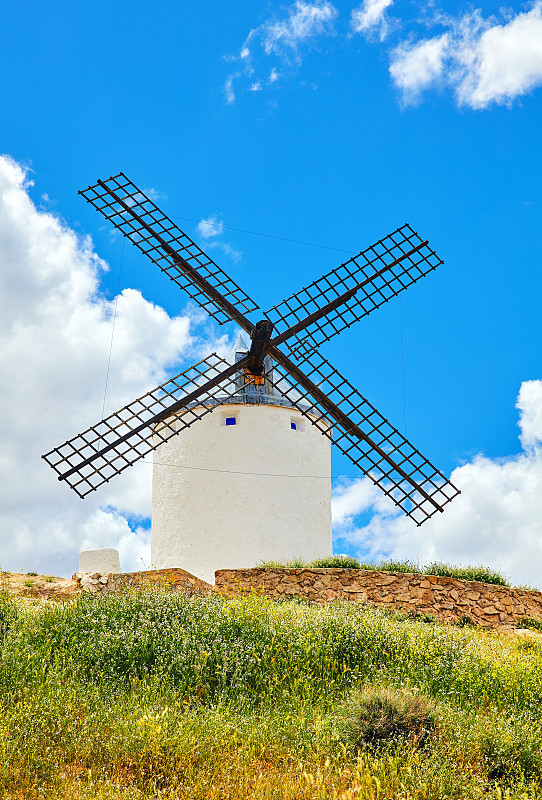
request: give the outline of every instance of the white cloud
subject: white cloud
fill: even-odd
[[[377,559],[383,557],[404,558],[425,563],[435,560],[467,564],[484,564],[503,571],[516,582],[540,585],[542,581],[540,566],[542,559],[542,380],[533,380],[522,383],[517,404],[520,414],[520,438],[524,448],[522,454],[502,459],[490,459],[481,455],[452,471],[451,480],[463,493],[444,509],[419,528],[404,515],[398,514],[392,502],[374,488],[368,478],[338,488],[333,500],[335,538],[339,542],[346,543],[365,557]],[[367,524],[356,525],[356,515],[373,514]]]
[[[525,450],[535,449],[541,446],[542,442],[542,381],[538,380],[530,380],[522,383],[518,397],[516,407],[519,409],[521,417],[521,432],[520,437],[522,445]]]
[[[304,0],[295,0],[284,17],[267,20],[249,32],[237,56],[225,56],[226,61],[239,62],[240,68],[227,76],[224,86],[224,91],[228,104],[233,104],[236,98],[235,89],[235,82],[242,78],[250,82],[249,89],[254,92],[262,89],[264,85],[271,85],[277,81],[279,74],[275,66],[271,68],[267,82],[262,78],[253,79],[260,56],[278,58],[283,66],[301,65],[303,54],[316,46],[322,37],[335,35],[335,21],[338,16],[338,11],[329,0],[315,0],[311,2]]]
[[[111,546],[111,542],[116,542],[115,546],[119,553],[120,562],[122,570],[125,564],[130,564],[135,571],[147,568],[150,564],[150,530],[140,527],[136,528],[135,533],[130,527],[125,517],[117,512],[100,509],[82,525],[83,538],[81,544],[81,550],[100,548]]]
[[[287,18],[265,22],[259,29],[262,46],[266,54],[283,55],[288,52],[298,58],[301,45],[313,41],[322,36],[334,34],[334,21],[338,14],[337,9],[327,0],[317,0],[313,3],[302,0],[297,0],[289,10]]]
[[[449,29],[445,35],[428,39],[404,42],[391,53],[390,73],[398,88],[403,91],[405,102],[411,102],[438,77],[454,91],[458,105],[480,110],[494,104],[510,104],[517,98],[542,85],[542,0],[536,0],[529,10],[499,21],[495,18],[484,19],[478,10],[458,18],[440,19]]]
[[[448,33],[437,37],[423,41],[413,46],[405,44],[399,45],[394,51],[390,68],[390,73],[396,85],[403,93],[403,97],[406,102],[414,102],[422,90],[427,88],[442,76],[449,40]]]
[[[365,35],[369,35],[376,31],[381,41],[386,38],[391,28],[391,24],[387,14],[387,9],[393,5],[394,0],[364,0],[363,4],[352,10],[351,17],[351,27],[354,33],[361,33]]]
[[[228,255],[236,263],[240,261],[243,255],[241,251],[235,249],[229,243],[221,241],[215,241],[215,238],[221,236],[224,231],[224,227],[223,222],[214,215],[207,218],[202,218],[198,223],[197,228],[198,232],[206,241],[206,249],[218,248]]]
[[[226,80],[224,86],[224,92],[227,104],[233,104],[236,98],[234,86],[234,83],[237,78],[241,77],[242,73],[236,72],[229,75]]]
[[[197,229],[199,234],[206,239],[212,238],[222,234],[224,229],[223,222],[214,215],[207,218],[203,218],[198,222]]]
[[[458,98],[461,103],[477,108],[484,108],[493,102],[500,103],[507,103],[542,84],[542,2],[536,2],[529,12],[519,14],[505,25],[495,25],[484,30],[482,24],[478,27],[483,31],[478,35],[477,25],[465,28],[465,35],[458,47],[457,58],[460,66],[459,71],[461,76],[457,89]]]
[[[213,242],[210,246],[219,248],[225,253],[232,259],[234,263],[238,263],[242,259],[243,255],[242,251],[237,250],[229,244],[225,242]]]
[[[167,200],[167,195],[163,191],[155,189],[151,187],[149,188],[143,188],[143,193],[152,200],[155,201],[163,200]]]
[[[0,565],[5,569],[31,569],[66,575],[76,570],[79,549],[92,542],[120,548],[124,554],[123,568],[139,568],[141,556],[148,559],[148,533],[141,529],[132,532],[127,521],[150,516],[151,466],[142,462],[82,501],[63,483],[39,456],[101,419],[115,302],[100,294],[100,277],[108,266],[95,254],[90,238],[80,238],[54,214],[36,208],[29,196],[29,184],[23,168],[8,157],[0,157],[0,391],[3,411],[0,420]],[[199,345],[192,335],[188,316],[172,317],[132,289],[125,289],[118,298],[105,415],[115,410],[166,379],[166,369],[175,367],[180,357]]]

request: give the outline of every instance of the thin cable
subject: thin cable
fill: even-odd
[[[356,479],[360,476],[351,476],[343,475],[333,476],[311,475],[296,475],[275,473],[246,472],[242,471],[224,470],[208,468],[202,468],[179,464],[172,464],[167,462],[149,461],[143,458],[141,462],[151,465],[156,464],[162,466],[166,466],[178,469],[184,469],[217,473],[233,474],[253,476],[278,477],[295,478],[310,478],[331,479],[335,480],[342,479]]]
[[[121,278],[124,252],[125,238],[123,238],[121,255],[116,294],[115,298],[114,311],[111,334],[109,353],[107,369],[105,383],[101,418],[103,422],[106,399],[110,369],[115,326],[117,314],[117,309]],[[100,426],[99,436],[101,437],[101,428]]]
[[[399,294],[399,303],[400,325],[400,333],[401,355],[402,379],[403,403],[403,410],[404,432],[405,437],[407,436],[406,413],[405,379],[404,362],[403,330],[402,307],[402,298]]]
[[[266,238],[269,238],[296,244],[334,251],[353,255],[355,251],[352,251],[343,249],[299,240],[295,240],[285,237],[259,232],[239,228],[225,225],[221,223],[220,225],[221,229],[225,229]],[[188,218],[180,215],[170,215],[174,219],[179,219],[196,223],[203,221],[200,219]]]

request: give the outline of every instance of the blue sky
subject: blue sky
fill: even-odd
[[[92,302],[113,302],[118,289],[138,291],[171,319],[186,316],[185,297],[127,244],[119,283],[122,243],[76,191],[122,170],[139,185],[154,192],[158,202],[265,309],[332,268],[356,252],[408,221],[445,261],[444,266],[328,345],[323,353],[395,424],[415,445],[447,474],[466,463],[509,469],[525,462],[538,487],[540,344],[541,249],[542,3],[478,5],[429,2],[299,2],[295,3],[55,3],[22,2],[5,14],[0,32],[0,151],[25,169],[34,186],[25,185],[38,217],[62,219],[63,230],[92,238],[92,251],[109,264],[108,272],[90,260],[98,275]],[[358,483],[338,485],[337,551],[487,562],[533,582],[527,562],[540,555],[542,507],[533,495],[523,504],[533,508],[523,523],[529,543],[524,561],[516,561],[518,529],[509,519],[495,543],[490,531],[505,511],[477,510],[478,526],[454,546],[452,532],[409,530],[361,496]],[[189,362],[195,348],[171,345],[161,354],[140,334],[152,364],[142,381]],[[54,366],[52,386],[34,385],[32,402],[42,404],[42,425],[56,393],[78,400],[70,381],[85,381]],[[102,512],[129,521],[143,539],[148,525],[141,511],[111,500]],[[64,569],[83,540],[72,541],[59,533],[47,568]],[[16,520],[21,540],[30,541],[36,530],[26,516],[32,493],[5,517],[4,530]],[[88,425],[100,418],[108,347],[97,354],[93,386],[96,410]],[[0,565],[26,568],[31,550],[10,542],[0,546]],[[192,322],[192,333],[206,342],[235,332]],[[24,303],[10,271],[2,289],[19,297],[24,327]],[[352,465],[336,456],[332,474],[354,476]],[[18,342],[20,370],[30,369],[28,342]],[[46,306],[47,282],[28,278],[34,291],[39,282]],[[494,486],[510,485],[510,475],[501,470]],[[7,353],[19,325],[5,330]],[[523,446],[519,439],[518,412],[524,416]],[[485,532],[478,548],[471,544],[481,527]],[[516,400],[524,382],[529,382],[518,410]],[[455,522],[464,528],[468,509]],[[17,269],[11,254],[3,263]],[[121,386],[109,399],[123,398]],[[19,388],[10,374],[8,389]],[[55,513],[65,515],[60,498]],[[284,238],[326,246],[296,244]],[[66,438],[77,431],[66,425]]]

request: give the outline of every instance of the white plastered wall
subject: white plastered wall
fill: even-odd
[[[216,569],[253,567],[262,560],[280,560],[300,557],[310,560],[331,554],[331,459],[329,438],[294,409],[271,405],[228,404],[220,406],[190,427],[160,446],[154,453],[151,558],[154,568],[180,567],[211,583]],[[225,425],[227,417],[235,417],[236,425]]]

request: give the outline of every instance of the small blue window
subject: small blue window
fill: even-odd
[[[291,422],[291,429],[293,430],[297,430],[297,424],[295,422]]]
[[[236,418],[234,417],[226,417],[226,426],[236,425]]]

